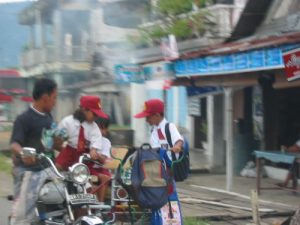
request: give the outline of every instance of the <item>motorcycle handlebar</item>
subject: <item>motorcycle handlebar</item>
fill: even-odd
[[[64,179],[66,178],[57,170],[57,169],[55,165],[52,160],[45,155],[46,154],[40,153],[38,156],[38,157],[46,159],[47,161],[51,166],[54,171],[54,172],[59,178]]]
[[[86,153],[82,155],[79,157],[79,163],[84,163],[85,161],[92,162],[102,167],[104,167],[102,166],[104,165],[99,162],[95,160],[91,159],[91,158],[90,154]]]
[[[27,147],[24,147],[21,153],[22,157],[38,157],[36,158],[40,159],[44,158],[49,163],[52,168],[54,172],[59,178],[64,179],[66,178],[57,170],[57,169],[55,165],[52,160],[43,153],[36,153],[36,149]]]

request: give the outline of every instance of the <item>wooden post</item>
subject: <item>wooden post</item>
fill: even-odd
[[[232,105],[232,96],[233,92],[232,88],[227,87],[229,88],[225,88],[225,131],[226,151],[226,188],[229,192],[230,191],[232,190],[233,176],[233,130]]]
[[[255,190],[251,190],[251,197],[252,213],[253,221],[255,225],[261,225],[261,223],[259,213],[258,198],[257,191]]]
[[[257,157],[256,158],[256,189],[258,194],[260,194],[260,189],[261,173],[261,159]]]

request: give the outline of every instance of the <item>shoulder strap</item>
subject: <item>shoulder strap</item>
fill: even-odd
[[[169,123],[166,123],[165,127],[165,131],[167,140],[168,143],[171,148],[173,147],[173,145],[170,132]],[[173,161],[176,160],[176,156],[174,152],[172,150],[171,157],[172,155],[172,159]]]
[[[169,123],[166,123],[165,128],[165,132],[167,140],[168,143],[171,148],[173,147],[171,136],[170,132]]]

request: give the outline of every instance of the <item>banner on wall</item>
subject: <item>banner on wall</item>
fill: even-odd
[[[257,71],[284,68],[283,52],[289,51],[296,48],[300,48],[300,43],[292,44],[276,47],[253,50],[222,55],[205,56],[193,59],[178,60],[174,63],[174,67],[175,73],[177,77],[191,76],[210,75],[216,75],[218,74],[223,75],[242,72]],[[298,62],[298,58],[296,61],[294,58],[294,62]]]
[[[144,78],[143,68],[140,65],[136,64],[118,64],[117,66],[116,64],[114,69],[115,75],[115,82],[120,84],[137,83],[143,83],[145,79]]]
[[[283,57],[285,69],[286,76],[288,81],[292,81],[300,78],[300,48],[299,48],[283,53]]]
[[[155,62],[157,63],[152,63],[144,65],[143,68],[144,75],[146,80],[157,80],[170,79],[174,77],[175,77],[174,65],[170,62]]]

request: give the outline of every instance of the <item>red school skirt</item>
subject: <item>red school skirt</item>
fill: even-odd
[[[56,159],[56,163],[63,167],[64,170],[68,170],[68,168],[75,164],[79,162],[79,159],[82,154],[77,151],[78,150],[68,145],[59,153],[59,154]],[[99,168],[94,168],[96,167],[94,163],[90,162],[86,162],[85,164],[87,165],[90,171],[90,174],[93,175],[98,176],[98,174],[102,174],[106,175],[110,177],[111,175],[109,171],[109,170],[106,169],[101,167]]]

